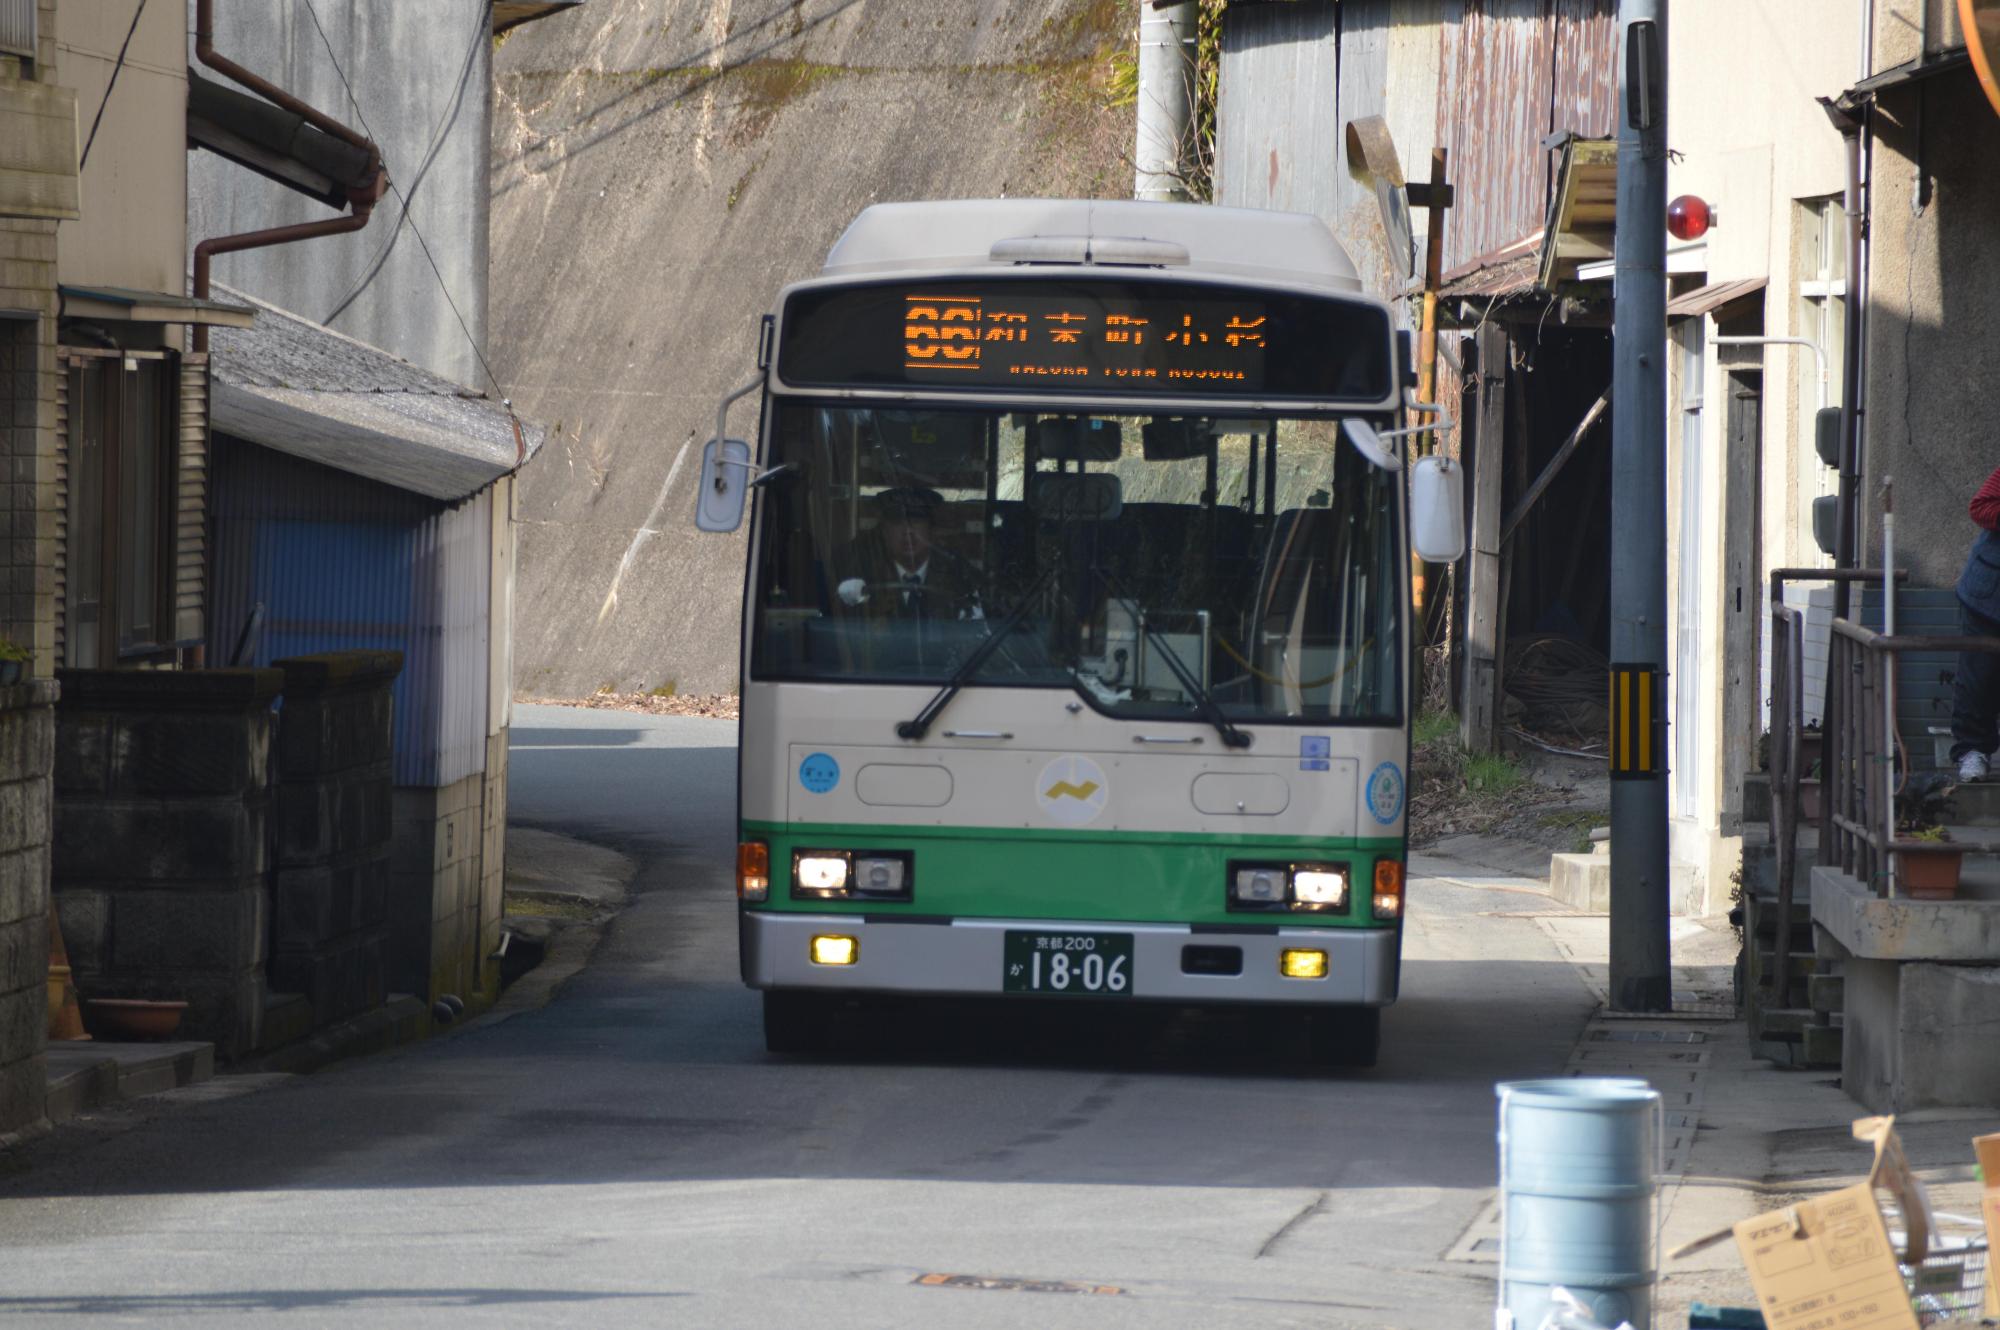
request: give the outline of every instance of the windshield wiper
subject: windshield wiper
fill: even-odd
[[[963,686],[993,654],[1025,617],[1037,597],[1061,564],[1052,563],[1022,597],[1016,606],[952,673],[916,717],[896,723],[896,734],[904,740],[921,740],[938,717]]]
[[[1118,580],[1106,570],[1093,564],[1093,572],[1103,579],[1155,646],[1183,689],[1194,701],[1199,712],[1216,730],[1227,748],[1249,748],[1253,738],[1232,723],[1207,691],[1142,612],[1136,602],[1126,594]]]

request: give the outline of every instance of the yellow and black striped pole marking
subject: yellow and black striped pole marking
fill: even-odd
[[[1612,778],[1650,778],[1664,773],[1664,672],[1649,664],[1612,664],[1610,676],[1610,774]]]

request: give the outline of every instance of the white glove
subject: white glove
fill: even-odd
[[[841,601],[848,606],[859,606],[867,600],[867,588],[865,580],[860,578],[851,578],[843,581],[838,585],[836,592]]]

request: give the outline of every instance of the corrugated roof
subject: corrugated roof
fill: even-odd
[[[255,308],[259,315],[252,329],[216,329],[211,342],[212,422],[216,429],[258,444],[438,499],[459,500],[514,470],[538,449],[546,432],[483,395],[382,350],[217,283],[214,289]]]
[[[1730,302],[1763,290],[1767,284],[1766,277],[1753,277],[1709,284],[1684,293],[1670,301],[1666,307],[1667,317],[1691,316],[1706,314]]]

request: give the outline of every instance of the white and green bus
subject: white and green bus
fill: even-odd
[[[860,997],[986,994],[1021,1001],[1253,1005],[1305,1026],[1316,1059],[1372,1064],[1382,1008],[1397,997],[1403,920],[1412,530],[1425,557],[1456,558],[1462,538],[1459,473],[1433,458],[1405,469],[1399,443],[1408,358],[1387,306],[1362,295],[1353,265],[1314,217],[1178,204],[1008,200],[871,206],[842,235],[818,277],[787,287],[766,322],[758,377],[722,404],[762,390],[756,446],[717,433],[703,461],[699,525],[734,530],[753,495],[743,630],[739,874],[741,973],[763,995],[766,1044],[776,1052],[807,1052],[822,1044],[834,1011]]]

